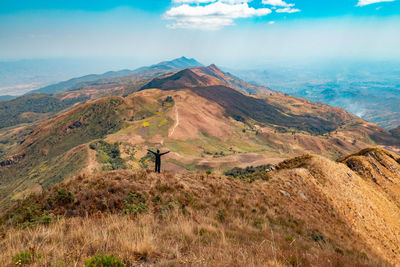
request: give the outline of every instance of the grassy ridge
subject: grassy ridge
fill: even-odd
[[[102,172],[92,176],[83,175],[55,187],[18,204],[3,219],[0,228],[0,244],[3,249],[0,259],[0,265],[8,265],[15,256],[27,249],[28,243],[36,253],[42,255],[32,262],[31,266],[56,265],[80,265],[89,258],[99,253],[116,255],[128,266],[141,264],[154,266],[193,265],[224,266],[228,265],[277,266],[324,266],[328,263],[334,266],[385,266],[386,262],[363,247],[360,238],[348,243],[348,230],[341,220],[333,220],[334,224],[325,226],[317,224],[313,216],[325,217],[325,213],[319,215],[317,210],[312,216],[302,217],[292,210],[282,210],[291,201],[286,198],[276,199],[272,197],[274,190],[273,185],[276,181],[257,181],[251,184],[239,180],[200,174],[174,175],[167,173],[159,175],[142,170],[137,172],[127,171]],[[318,210],[323,203],[310,202],[304,204]]]
[[[0,128],[8,127],[23,123],[29,123],[35,121],[40,118],[40,114],[51,113],[55,112],[60,111],[78,102],[81,102],[87,100],[87,97],[83,97],[61,100],[56,97],[51,95],[41,94],[25,95],[9,101],[4,102],[0,102]]]

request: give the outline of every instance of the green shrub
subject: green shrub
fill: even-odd
[[[167,96],[162,102],[162,106],[165,107],[172,107],[174,103],[174,100],[171,96]]]
[[[89,259],[85,260],[85,267],[125,267],[125,264],[117,257],[111,254],[109,255],[97,254]]]
[[[292,236],[286,236],[285,239],[287,242],[293,242],[293,240],[294,240]]]
[[[157,195],[153,198],[153,202],[157,203],[158,202],[162,202],[162,196],[159,194]]]
[[[124,202],[124,212],[127,214],[132,214],[136,215],[136,214],[145,212],[149,209],[146,203],[147,198],[143,195],[135,193],[130,193],[127,198]]]
[[[311,236],[313,240],[317,242],[320,241],[325,242],[324,236],[319,234],[312,234],[312,236]]]
[[[149,163],[155,162],[155,159],[153,154],[149,152],[147,152],[147,154],[139,160],[140,166],[143,168],[147,168],[149,165]]]
[[[42,258],[42,255],[37,253],[32,249],[30,249],[22,252],[12,257],[13,264],[17,266],[21,266],[30,265],[35,262],[36,259],[38,259]]]
[[[263,227],[262,227],[264,223],[264,220],[260,218],[255,218],[257,219],[254,219],[253,223],[254,227],[255,227],[261,231]]]
[[[92,149],[97,151],[97,160],[101,163],[103,164],[103,170],[109,170],[126,169],[125,161],[120,157],[120,154],[119,143],[116,143],[110,144],[104,141],[100,140],[92,143],[88,146]]]
[[[266,165],[263,165],[255,167],[251,166],[245,167],[247,168],[242,168],[236,167],[225,172],[224,175],[229,176],[240,179],[246,182],[251,183],[259,179],[268,181],[269,179],[269,175],[267,171],[268,169],[272,167],[271,163]]]
[[[1,219],[8,222],[8,224],[25,228],[35,226],[41,224],[47,225],[52,222],[53,219],[52,214],[48,211],[43,209],[42,205],[35,203],[38,201],[35,196],[31,196],[26,199],[20,202]]]
[[[218,212],[217,216],[219,220],[219,221],[223,222],[225,219],[225,215],[226,217],[225,211],[221,209],[219,209]]]
[[[74,202],[75,198],[75,195],[71,192],[64,189],[60,189],[56,191],[54,198],[55,202],[60,205],[66,205]]]

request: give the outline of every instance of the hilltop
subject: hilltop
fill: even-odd
[[[39,191],[24,201],[17,203],[2,216],[0,244],[5,252],[0,255],[0,265],[10,265],[13,256],[29,248],[39,257],[33,257],[32,266],[39,266],[57,263],[70,265],[77,264],[97,253],[117,255],[128,266],[139,264],[157,266],[180,264],[230,265],[279,266],[389,266],[400,263],[399,247],[400,229],[398,223],[400,216],[398,196],[391,194],[397,190],[399,182],[400,157],[380,148],[371,148],[341,159],[345,164],[309,154],[286,160],[276,165],[276,170],[262,174],[254,174],[254,182],[209,174],[175,174],[167,172],[158,175],[146,170],[134,171],[129,170],[100,172],[95,174],[80,174],[43,192]],[[383,184],[383,180],[374,181],[367,172],[359,172],[362,168],[391,175],[392,182]],[[358,167],[354,169],[353,158],[360,158]],[[368,164],[371,154],[374,158],[375,165]]]

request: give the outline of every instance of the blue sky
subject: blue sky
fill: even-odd
[[[221,64],[253,64],[271,60],[305,60],[329,58],[385,59],[400,60],[400,0],[333,0],[329,1],[313,0],[135,0],[87,0],[83,1],[71,0],[36,0],[0,0],[0,59],[44,58],[65,57],[71,58],[96,57],[124,57],[135,58],[139,61],[148,62],[184,55],[197,58],[206,62],[221,62]]]

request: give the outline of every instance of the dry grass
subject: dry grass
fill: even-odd
[[[99,253],[117,255],[128,266],[144,265],[149,266],[336,266],[390,266],[398,261],[399,257],[390,250],[396,246],[393,237],[398,235],[396,206],[387,199],[385,194],[372,187],[345,166],[317,157],[306,157],[295,164],[302,168],[286,169],[272,173],[269,181],[257,181],[251,184],[228,178],[209,175],[164,173],[160,175],[146,171],[125,171],[103,172],[93,175],[81,175],[58,186],[35,199],[42,208],[60,187],[75,195],[74,203],[62,203],[49,208],[55,220],[48,225],[42,225],[21,229],[20,225],[9,219],[0,234],[0,266],[12,266],[12,256],[29,249],[43,255],[32,266],[82,266],[85,259]],[[126,202],[131,192],[145,197],[146,210],[133,214],[124,213]],[[348,172],[353,173],[354,179],[344,179]],[[381,228],[382,236],[375,234]],[[368,239],[368,233],[374,234]],[[383,215],[387,212],[396,214]]]
[[[206,218],[197,217],[197,221],[183,216],[172,216],[165,221],[160,222],[151,215],[143,215],[140,219],[127,216],[109,215],[102,218],[78,218],[62,219],[48,226],[38,226],[37,228],[24,230],[10,229],[1,243],[2,247],[2,253],[0,259],[1,266],[12,266],[11,257],[29,248],[44,256],[32,266],[82,266],[84,259],[99,253],[107,254],[111,253],[119,257],[129,266],[140,264],[162,266],[190,265],[199,266],[225,266],[229,265],[238,266],[301,266],[339,266],[346,263],[355,266],[365,266],[366,259],[357,260],[341,259],[341,254],[329,252],[321,249],[317,254],[305,246],[296,245],[297,240],[287,241],[287,237],[269,227],[261,231],[255,229],[246,221],[237,219],[232,223],[238,228],[233,231],[232,226],[218,225],[208,222]]]

